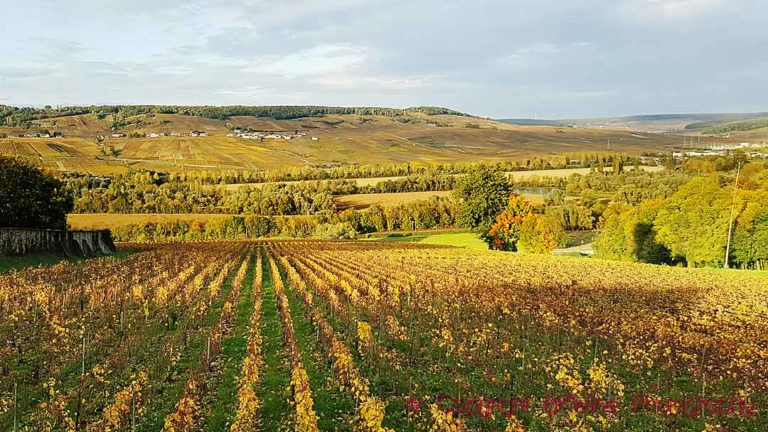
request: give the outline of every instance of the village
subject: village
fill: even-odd
[[[735,150],[742,150],[750,157],[764,157],[765,153],[765,148],[768,147],[765,143],[755,143],[744,142],[736,144],[713,144],[709,145],[693,146],[693,149],[688,151],[676,151],[672,153],[673,158],[679,159],[685,157],[719,156],[724,156]]]
[[[11,134],[0,134],[0,138],[64,138],[63,134],[60,132],[52,132],[45,131],[43,132],[33,133],[29,133],[17,135]]]
[[[188,137],[206,137],[210,136],[208,132],[202,131],[192,131],[188,133],[168,132],[149,132],[142,134],[135,132],[129,134],[121,133],[115,133],[111,134],[111,138],[139,137],[156,138],[166,136],[179,137],[183,136]],[[105,139],[101,136],[96,138]]]
[[[282,131],[256,130],[235,128],[225,136],[251,140],[263,140],[276,139],[289,140],[298,139],[308,136],[308,132],[296,130],[292,132]],[[210,137],[209,132],[196,130],[185,133],[177,132],[132,132],[128,133],[118,132],[113,133],[107,136],[103,135],[96,136],[95,139],[100,142],[109,139],[134,138],[186,137]],[[17,135],[1,134],[0,137],[5,138],[64,138],[63,133],[57,131],[55,132],[42,131],[42,132],[29,133]],[[311,141],[319,141],[319,137],[311,136]]]
[[[298,139],[307,136],[307,132],[295,130],[292,134],[284,131],[275,131],[255,130],[235,128],[231,133],[227,134],[228,137],[235,137],[245,139],[253,139],[257,140],[272,139],[282,139],[287,140]],[[319,141],[318,137],[313,136],[310,138],[314,141]]]

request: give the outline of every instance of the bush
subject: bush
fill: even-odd
[[[334,224],[330,223],[326,223],[316,226],[312,238],[329,240],[344,239],[356,239],[358,232],[348,223],[339,222]]]

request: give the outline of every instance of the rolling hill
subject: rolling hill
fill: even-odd
[[[580,119],[560,119],[550,120],[528,119],[501,119],[500,122],[521,125],[565,125],[574,127],[591,128],[624,129],[642,132],[655,133],[698,134],[710,135],[719,134],[718,128],[729,124],[749,123],[768,120],[768,113],[713,113],[711,114],[662,114]],[[763,134],[763,138],[768,138],[768,134]]]
[[[287,168],[298,166],[335,166],[349,164],[374,164],[385,165],[403,163],[428,164],[440,162],[518,160],[574,152],[621,152],[632,154],[671,150],[682,141],[676,136],[607,128],[575,128],[546,125],[515,125],[471,116],[442,108],[416,108],[412,109],[292,107],[299,110],[283,111],[259,107],[260,111],[242,109],[194,107],[186,109],[141,108],[110,112],[96,110],[44,111],[37,115],[6,117],[25,122],[23,127],[5,124],[0,129],[0,153],[20,155],[36,159],[47,168],[63,172],[107,173],[139,168],[167,171]],[[292,139],[247,139],[231,135],[237,130],[290,135]],[[311,110],[326,109],[328,113]],[[32,133],[43,137],[29,137]]]

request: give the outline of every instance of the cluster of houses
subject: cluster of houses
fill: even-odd
[[[744,142],[736,144],[715,144],[706,146],[702,146],[689,151],[679,151],[673,152],[673,158],[710,156],[724,156],[733,150],[753,150],[766,147],[765,143],[753,143]],[[765,156],[765,154],[757,151],[753,151],[746,153],[751,157],[756,157]]]
[[[307,136],[307,132],[303,131],[294,131],[292,134],[284,131],[261,131],[245,130],[236,128],[230,133],[226,135],[229,137],[234,137],[246,139],[255,139],[259,140],[270,139],[282,139],[287,140],[298,139]],[[311,140],[318,141],[319,138],[313,136]]]
[[[21,135],[16,135],[10,134],[4,136],[10,138],[64,138],[63,134],[60,132],[55,132],[51,133],[45,132],[38,133],[28,133]]]
[[[145,137],[150,138],[155,138],[165,136],[170,136],[179,137],[183,136],[192,137],[205,137],[209,136],[209,133],[204,131],[190,131],[192,132],[182,134],[177,132],[163,133],[149,132],[144,134]],[[129,135],[123,133],[113,133],[110,138],[124,138]]]

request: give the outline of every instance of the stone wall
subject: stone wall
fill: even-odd
[[[77,231],[32,229],[0,228],[0,255],[22,255],[39,252],[55,253],[67,256],[90,257],[100,255],[111,254],[115,252],[115,246],[109,230],[93,231]]]

